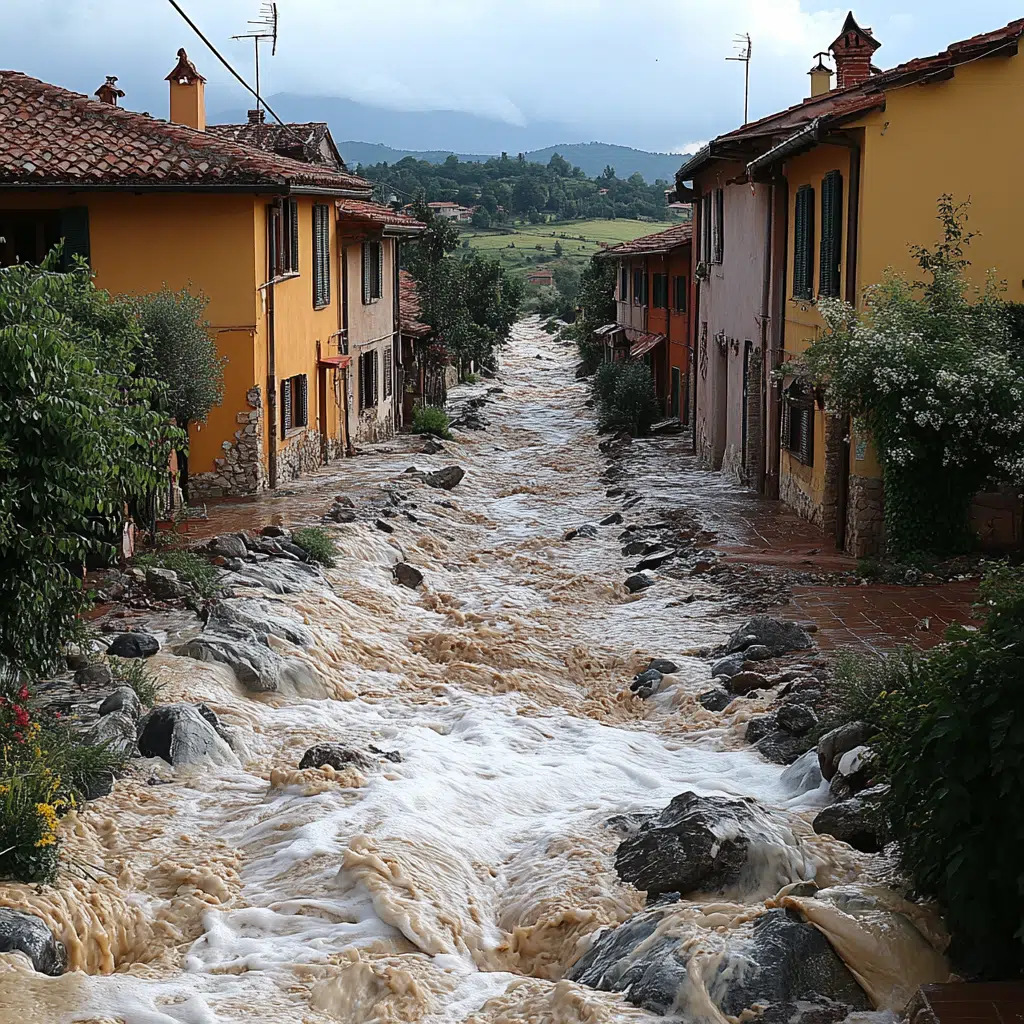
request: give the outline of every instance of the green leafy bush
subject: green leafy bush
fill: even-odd
[[[432,435],[444,439],[451,439],[450,424],[449,418],[443,409],[435,406],[417,406],[414,410],[412,428],[418,434]]]
[[[899,844],[901,863],[918,894],[939,901],[953,938],[951,954],[958,969],[969,975],[997,979],[1024,974],[1024,815],[1024,648],[1024,570],[1002,566],[990,571],[980,587],[983,624],[976,630],[952,626],[945,644],[925,654],[907,651],[879,662],[848,660],[841,673],[840,696],[848,716],[875,723],[880,731],[872,742],[891,787],[883,805],[892,835]]]
[[[151,552],[137,556],[134,560],[135,565],[142,568],[155,567],[175,571],[182,581],[188,584],[202,597],[214,597],[218,591],[218,574],[213,565],[205,558],[193,551],[182,549],[170,549],[170,550]]]
[[[62,841],[58,830],[59,818],[67,808],[58,796],[53,775],[40,767],[34,770],[9,770],[0,772],[0,878],[32,883],[50,883],[56,878]]]
[[[602,364],[594,375],[593,392],[598,406],[599,420],[602,429],[626,430],[635,436],[645,434],[659,418],[660,410],[657,400],[651,370],[643,363],[636,360]]]
[[[144,706],[151,707],[156,703],[163,686],[148,669],[144,659],[126,659],[111,657],[109,663],[115,684],[129,686],[136,694]]]
[[[319,527],[306,527],[294,531],[292,539],[294,543],[305,550],[313,561],[317,562],[327,567],[334,567],[337,550],[334,539],[327,531]]]

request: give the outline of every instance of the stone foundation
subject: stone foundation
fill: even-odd
[[[277,460],[278,485],[319,469],[323,465],[322,440],[320,433],[313,425],[288,438],[286,443],[279,444]],[[338,443],[334,441],[334,448],[341,448]],[[328,441],[329,450],[332,444]]]
[[[215,460],[214,472],[190,475],[188,483],[190,501],[229,495],[246,495],[259,493],[266,485],[263,436],[264,428],[264,411],[260,388],[256,385],[247,392],[246,398],[249,409],[235,414],[239,429],[234,432],[234,441],[224,441],[222,445],[223,455]]]
[[[883,514],[884,506],[883,481],[878,478],[870,478],[851,475],[849,479],[846,530],[846,551],[854,556],[860,558],[881,556],[884,551],[884,525]]]
[[[802,487],[798,478],[790,473],[782,472],[780,479],[780,490],[779,497],[782,502],[792,509],[802,518],[821,528],[823,527],[822,506]]]
[[[388,439],[394,436],[395,432],[393,405],[390,398],[386,400],[388,405],[386,417],[379,418],[379,407],[369,408],[351,420],[352,441],[356,443],[360,442],[369,443]]]

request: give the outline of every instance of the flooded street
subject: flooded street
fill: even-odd
[[[516,328],[497,379],[471,387],[466,394],[490,394],[486,431],[459,433],[442,454],[422,455],[423,439],[403,436],[329,468],[292,494],[214,511],[216,531],[319,522],[337,494],[378,504],[387,533],[370,519],[330,527],[339,547],[338,564],[297,592],[277,595],[236,583],[233,593],[292,625],[293,640],[272,632],[267,643],[295,668],[275,693],[248,693],[227,666],[174,655],[167,645],[149,664],[165,685],[161,701],[204,701],[232,732],[232,744],[201,765],[175,768],[156,758],[139,760],[111,794],[67,818],[70,870],[54,889],[0,886],[0,904],[38,912],[66,941],[74,970],[55,980],[31,973],[12,956],[0,956],[0,1020],[25,1024],[63,1020],[163,1024],[466,1021],[482,1024],[659,1019],[621,996],[563,979],[601,927],[618,925],[645,907],[645,893],[620,879],[613,863],[623,833],[615,818],[662,810],[678,794],[752,799],[777,815],[779,838],[735,891],[681,903],[672,927],[712,964],[718,937],[764,913],[764,901],[789,883],[814,878],[819,886],[871,879],[871,857],[813,833],[808,822],[827,800],[827,787],[807,790],[742,742],[746,721],[764,704],[756,698],[724,714],[708,712],[695,699],[710,685],[707,654],[738,625],[712,580],[652,573],[655,585],[633,596],[622,585],[636,559],[622,556],[620,532],[693,502],[673,453],[687,449],[684,437],[636,442],[633,474],[614,483],[637,491],[640,503],[609,496],[585,384],[574,379],[575,355],[527,321]],[[361,755],[339,768],[297,768],[305,750],[322,741],[341,744]],[[647,701],[630,692],[630,681],[655,658],[671,659],[678,668]],[[433,471],[456,463],[467,475],[449,494],[403,477],[408,467]],[[722,1023],[691,969],[693,991],[677,1007]],[[878,951],[848,936],[846,960],[861,980]],[[567,542],[565,532],[617,512],[625,521]],[[411,591],[393,580],[398,560],[420,569],[425,585]]]

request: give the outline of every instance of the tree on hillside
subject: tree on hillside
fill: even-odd
[[[57,273],[58,255],[55,251],[41,266],[18,265],[0,269],[0,620],[0,664],[35,674],[49,670],[61,656],[85,602],[78,573],[88,557],[114,557],[125,503],[144,501],[166,478],[170,451],[184,440],[181,432],[169,426],[166,410],[169,400],[164,384],[139,374],[134,358],[144,345],[141,327],[129,307],[95,288],[84,262],[68,273]]]
[[[566,159],[555,152],[551,157],[548,166],[552,172],[561,177],[569,177],[573,172],[573,168]]]

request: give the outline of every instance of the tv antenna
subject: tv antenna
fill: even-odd
[[[749,121],[749,73],[752,50],[752,41],[749,33],[744,33],[734,37],[733,43],[738,47],[738,55],[724,58],[728,61],[735,61],[744,63],[745,69],[744,102],[744,125]]]
[[[272,45],[271,57],[276,55],[276,48],[278,37],[278,10],[276,2],[263,2],[257,19],[248,21],[251,31],[231,37],[235,40],[252,39],[254,44],[255,66],[255,90],[257,101],[257,110],[261,111],[263,107],[262,96],[260,86],[260,55],[259,48],[261,42],[271,41]]]

